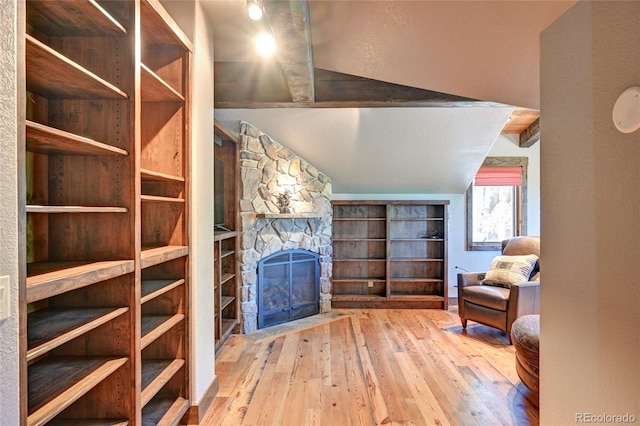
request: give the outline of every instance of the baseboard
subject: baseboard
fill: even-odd
[[[451,307],[457,307],[458,305],[458,298],[456,297],[449,297],[448,300],[448,306]]]
[[[218,376],[215,376],[211,383],[198,402],[199,403],[193,403],[183,418],[181,425],[199,425],[212,404],[214,399],[218,392],[219,388],[219,383]]]

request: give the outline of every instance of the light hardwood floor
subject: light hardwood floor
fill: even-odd
[[[488,327],[473,323],[463,333],[455,306],[449,310],[333,310],[346,315],[325,324],[257,340],[233,335],[224,345],[216,358],[216,372],[220,381],[219,392],[201,424],[210,425],[407,425],[538,425],[538,411],[534,403],[535,399],[520,382],[515,371],[514,351],[506,334]]]

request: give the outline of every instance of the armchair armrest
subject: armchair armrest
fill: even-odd
[[[482,280],[484,280],[486,273],[484,272],[473,272],[469,273],[458,273],[457,278],[459,292],[461,288],[476,285],[480,285]]]
[[[510,290],[508,316],[508,332],[510,332],[512,322],[523,315],[536,314],[540,314],[540,281],[530,281],[517,284],[512,284]]]
[[[457,278],[458,286],[457,284],[458,296],[458,309],[460,317],[463,319],[463,327],[466,328],[465,310],[464,301],[465,294],[464,289],[468,287],[481,285],[481,281],[484,280],[486,273],[484,272],[469,272],[467,273],[458,273]]]

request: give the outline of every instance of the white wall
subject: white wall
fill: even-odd
[[[640,132],[622,134],[615,129],[612,120],[612,109],[618,95],[627,87],[640,84],[640,2],[583,2],[576,5],[542,33],[541,90],[541,129],[544,142],[541,153],[542,199],[542,256],[544,260],[544,281],[541,288],[541,424],[575,424],[579,413],[612,416],[630,414],[640,421],[640,227]]]
[[[0,99],[0,192],[1,196],[0,209],[0,276],[9,276],[10,280],[9,305],[10,317],[0,322],[0,425],[19,425],[19,344],[18,289],[18,257],[20,238],[18,227],[18,187],[17,158],[19,146],[16,142],[23,136],[23,132],[18,130],[17,111],[25,111],[23,100],[19,100],[17,96],[18,90],[23,91],[24,80],[18,77],[17,60],[23,56],[16,51],[16,35],[24,28],[18,27],[17,8],[23,8],[23,2],[1,1],[0,6],[0,68],[0,85],[2,92]]]
[[[189,313],[191,321],[190,338],[191,399],[197,404],[215,378],[214,310],[213,283],[214,279],[213,262],[213,231],[214,227],[213,202],[214,125],[213,120],[213,32],[203,11],[200,0],[163,1],[163,5],[190,38],[193,44],[192,79],[192,135],[190,184],[191,188],[190,219],[190,283],[191,293]]]
[[[449,297],[457,297],[457,273],[463,272],[455,266],[474,272],[479,271],[486,271],[491,261],[499,252],[493,251],[466,251],[466,199],[465,194],[334,194],[332,199],[355,200],[374,200],[389,199],[408,200],[412,199],[421,200],[449,200],[449,224],[448,243],[449,255],[448,259]],[[487,156],[516,156],[529,158],[528,173],[528,218],[527,235],[540,235],[540,142],[535,144],[530,148],[519,148],[517,135],[500,135],[489,152]]]

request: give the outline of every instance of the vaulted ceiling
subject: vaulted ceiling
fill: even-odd
[[[345,193],[463,193],[500,132],[520,134],[521,146],[527,146],[538,141],[539,77],[539,33],[576,1],[455,1],[263,0],[267,19],[258,24],[246,18],[246,0],[201,0],[213,24],[215,69],[215,117],[233,129],[240,120],[248,121],[298,153],[334,179],[334,191]],[[266,60],[257,55],[252,45],[252,37],[265,23],[273,31],[280,50],[274,59]]]

